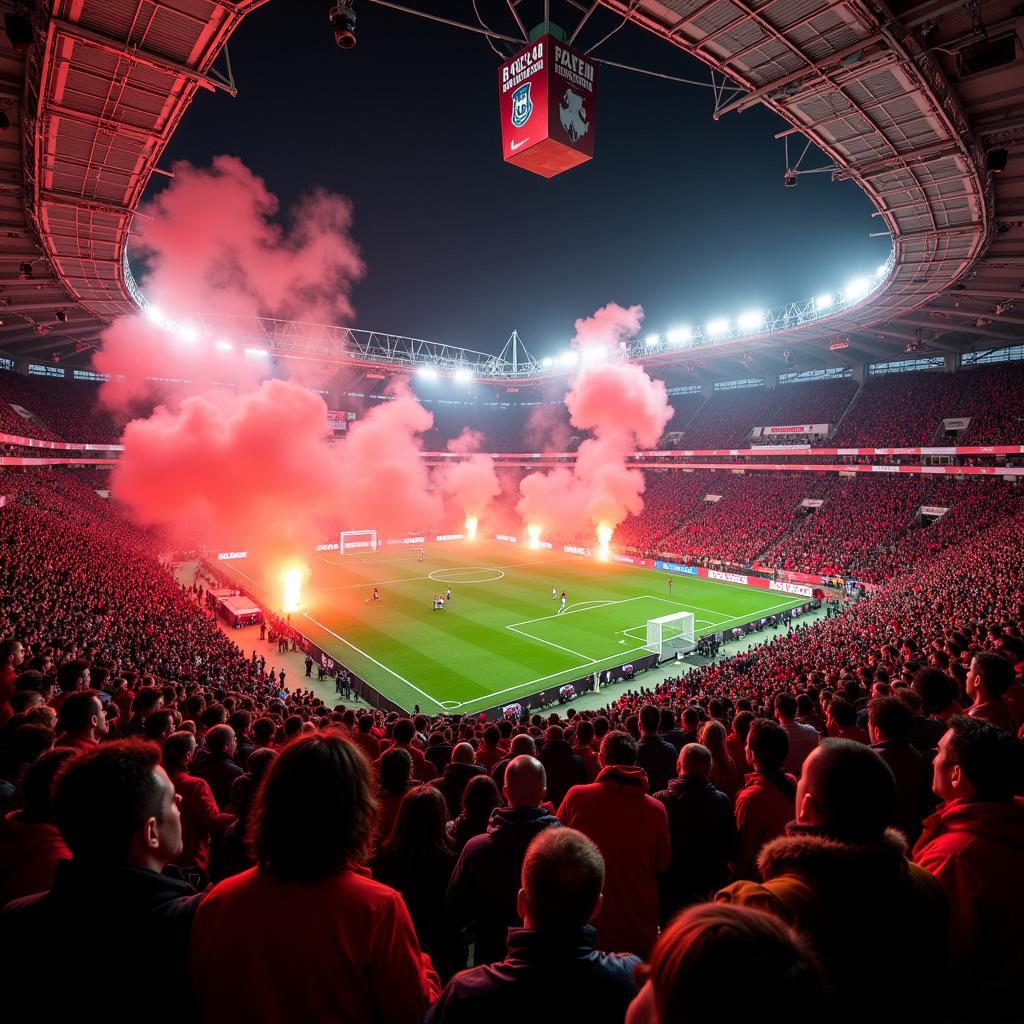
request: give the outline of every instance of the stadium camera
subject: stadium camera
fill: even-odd
[[[355,0],[339,0],[329,12],[329,16],[337,45],[343,49],[349,49],[355,47],[357,40],[355,33],[355,27],[356,17],[353,4]]]
[[[797,183],[797,177],[796,172],[788,170],[784,174],[784,186],[788,188],[796,187]]]

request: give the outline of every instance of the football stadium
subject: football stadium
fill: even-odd
[[[0,48],[0,926],[3,1011],[61,1023],[91,1011],[125,1024],[552,1021],[621,1024],[718,1020],[1008,1022],[1022,1019],[1024,858],[1024,10],[1005,0],[3,0]]]

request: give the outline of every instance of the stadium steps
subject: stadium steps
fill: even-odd
[[[841,425],[847,416],[854,407],[862,393],[865,381],[861,380],[856,391],[849,401],[835,424],[829,436],[831,440],[839,435]]]

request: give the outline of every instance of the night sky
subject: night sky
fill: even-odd
[[[565,347],[575,320],[609,301],[644,305],[647,329],[658,331],[820,294],[874,269],[888,255],[888,240],[867,237],[880,226],[866,197],[851,183],[832,183],[828,174],[803,177],[795,189],[783,188],[783,144],[771,137],[785,125],[762,107],[712,121],[712,92],[609,68],[601,68],[594,160],[548,181],[502,162],[496,84],[497,59],[483,38],[366,3],[357,4],[359,46],[347,52],[336,48],[327,18],[328,0],[274,0],[247,19],[229,44],[239,97],[199,92],[161,163],[183,158],[204,166],[219,152],[237,155],[266,180],[285,205],[318,185],[351,197],[355,210],[354,234],[369,269],[355,293],[356,325],[497,352],[515,327],[533,354],[542,356]],[[627,26],[593,54],[708,82],[706,67],[632,26]],[[619,20],[601,11],[575,45],[585,51]],[[501,31],[511,28],[502,2],[479,0],[480,11]],[[474,20],[469,2],[434,0],[434,9],[461,20]],[[803,166],[822,165],[825,158],[812,149]],[[432,0],[410,0],[410,6],[428,7]]]

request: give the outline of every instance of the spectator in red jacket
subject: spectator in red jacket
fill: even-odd
[[[579,723],[576,727],[574,738],[573,751],[583,762],[587,782],[595,781],[600,768],[597,752],[594,748],[595,729],[592,721],[576,719]]]
[[[352,736],[353,742],[362,749],[367,758],[371,763],[376,761],[380,754],[380,741],[373,735],[374,717],[367,712],[358,718],[356,731]]]
[[[933,768],[933,790],[943,802],[938,811],[927,819],[913,853],[913,861],[930,872],[939,881],[949,901],[952,968],[949,985],[957,1001],[957,1012],[972,1020],[1006,1020],[1019,1018],[1021,985],[1024,980],[1024,950],[1020,930],[1024,915],[1024,887],[1019,883],[1024,874],[1024,800],[1013,795],[1021,780],[1021,752],[1019,743],[1004,731],[981,719],[954,716],[941,742]]]
[[[11,715],[9,702],[15,691],[14,682],[24,661],[24,647],[21,642],[12,638],[0,641],[0,725],[4,724]]]
[[[595,842],[605,859],[606,875],[603,906],[594,920],[598,947],[633,953],[646,959],[655,942],[659,922],[658,875],[669,867],[671,857],[668,820],[664,805],[648,794],[647,774],[637,764],[637,744],[627,733],[610,731],[602,742],[600,754],[601,770],[595,783],[576,786],[568,791],[556,815],[563,825],[581,831]]]
[[[700,904],[681,913],[661,934],[648,967],[640,969],[647,981],[627,1012],[624,1024],[685,1024],[726,1019],[733,1021],[758,1021],[776,1013],[790,1024],[817,1024],[831,1015],[824,977],[816,958],[805,939],[777,918],[758,910],[722,904]]]
[[[490,774],[497,763],[505,757],[506,751],[500,747],[501,733],[495,725],[489,725],[483,730],[482,743],[475,753],[475,763],[484,767],[485,771]]]
[[[58,746],[71,748],[77,751],[87,751],[95,748],[102,737],[108,734],[109,728],[103,703],[95,689],[68,694],[61,705],[57,715]]]
[[[405,904],[398,892],[372,880],[361,864],[372,834],[375,809],[369,765],[361,751],[340,732],[304,734],[285,747],[271,765],[257,797],[251,835],[258,866],[218,884],[206,894],[196,916],[191,946],[192,975],[203,1020],[262,1022],[301,1020],[309,1024],[378,1021],[417,1024],[440,991],[435,973],[421,951]]]
[[[783,771],[789,744],[787,733],[778,723],[766,718],[758,718],[750,723],[747,736],[746,759],[754,770],[735,800],[735,814],[739,837],[739,853],[732,867],[735,878],[757,880],[761,877],[758,865],[759,852],[767,843],[784,834],[787,825],[795,815],[796,777]]]
[[[1010,707],[1004,696],[1014,680],[1013,666],[1003,656],[990,652],[978,652],[972,659],[966,682],[966,691],[972,702],[967,712],[968,716],[985,720],[1012,734],[1016,734],[1017,726],[1010,711]]]
[[[421,749],[413,743],[416,733],[413,721],[407,718],[402,718],[395,722],[392,731],[392,746],[386,749],[402,749],[407,751],[412,759],[413,771],[413,779],[419,782],[429,782],[438,776],[437,769],[426,759]],[[380,763],[379,758],[373,764],[379,771]]]
[[[58,862],[71,858],[71,852],[63,840],[55,820],[52,796],[52,783],[58,771],[76,752],[63,746],[46,752],[27,768],[23,782],[23,810],[10,812],[0,820],[0,908],[15,899],[48,890],[52,885]]]
[[[194,869],[203,883],[207,880],[211,834],[225,831],[235,820],[235,814],[220,811],[209,785],[204,779],[189,774],[188,769],[194,759],[197,739],[188,731],[179,731],[165,738],[162,748],[162,763],[173,784],[178,798],[182,824],[182,852],[175,862],[181,870]]]

